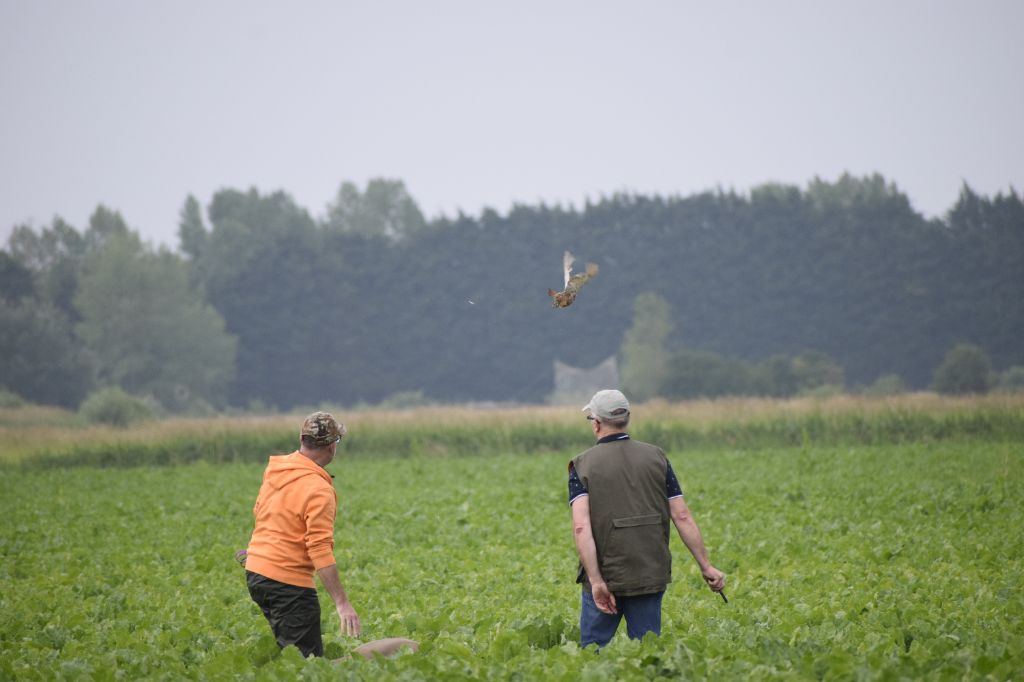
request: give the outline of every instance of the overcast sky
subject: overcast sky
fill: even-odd
[[[687,1],[341,2],[0,0],[0,238],[5,242],[14,224],[46,225],[58,214],[82,230],[98,202],[116,209],[150,241],[176,247],[177,213],[190,192],[206,205],[219,188],[285,190],[315,216],[321,216],[343,180],[401,178],[429,218],[491,207],[503,213],[514,203],[582,203],[620,190],[685,195],[718,187],[744,192],[768,180],[804,185],[815,176],[834,181],[844,170],[859,175],[879,172],[909,195],[914,206],[928,216],[942,215],[955,201],[963,181],[985,194],[1024,188],[1024,1]]]

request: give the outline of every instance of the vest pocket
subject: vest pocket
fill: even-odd
[[[648,525],[661,524],[661,514],[651,514],[613,519],[613,526],[616,528],[627,528]]]
[[[671,556],[668,551],[662,514],[656,513],[637,516],[614,518],[603,552],[598,551],[602,572],[612,591],[633,589],[640,587],[665,584],[669,581]]]

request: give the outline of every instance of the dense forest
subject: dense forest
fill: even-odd
[[[579,207],[537,205],[426,220],[400,180],[373,180],[362,190],[345,182],[323,217],[314,217],[284,192],[221,190],[205,208],[188,196],[181,213],[178,251],[146,245],[117,212],[101,206],[82,232],[58,219],[45,228],[16,227],[0,257],[2,387],[29,400],[74,406],[97,387],[116,386],[173,410],[259,404],[280,408],[328,403],[352,405],[415,390],[435,401],[544,401],[552,391],[554,360],[585,368],[624,351],[626,332],[643,337],[645,320],[639,301],[655,301],[665,383],[650,393],[682,396],[679,357],[728,359],[750,365],[799,357],[825,358],[836,380],[851,389],[894,375],[908,388],[926,388],[951,347],[968,342],[983,351],[996,372],[1024,364],[1024,205],[1016,192],[982,197],[966,186],[943,219],[924,219],[894,185],[883,178],[843,176],[833,183],[815,179],[806,186],[764,185],[746,194],[721,191],[679,197],[616,194]],[[601,269],[570,308],[552,309],[546,290],[562,286],[561,260],[565,249]]]

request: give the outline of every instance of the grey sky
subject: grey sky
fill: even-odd
[[[47,224],[57,214],[81,229],[98,202],[116,209],[150,241],[176,246],[177,213],[189,192],[205,205],[220,187],[282,189],[319,217],[343,180],[364,181],[379,176],[402,179],[429,217],[490,206],[503,213],[515,202],[581,203],[620,190],[683,195],[719,186],[744,191],[769,180],[805,185],[811,178],[880,172],[906,192],[917,209],[932,217],[951,207],[964,180],[984,194],[1024,188],[1024,1],[574,2],[257,2],[0,0],[0,239],[17,223]]]

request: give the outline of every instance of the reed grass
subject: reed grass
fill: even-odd
[[[768,447],[870,445],[970,438],[1024,443],[1024,396],[1017,393],[955,398],[923,393],[881,398],[846,395],[782,400],[732,398],[674,403],[655,401],[634,406],[631,433],[638,439],[656,443],[668,451],[702,448],[748,449]],[[175,418],[148,422],[124,429],[84,424],[76,415],[53,408],[27,407],[0,409],[0,465],[30,467],[171,465],[199,461],[263,461],[269,454],[290,452],[297,447],[297,431],[304,413],[260,416],[222,416],[198,419]],[[340,452],[347,457],[453,456],[578,451],[590,444],[590,433],[579,408],[572,406],[449,406],[390,411],[329,408],[350,427]]]

